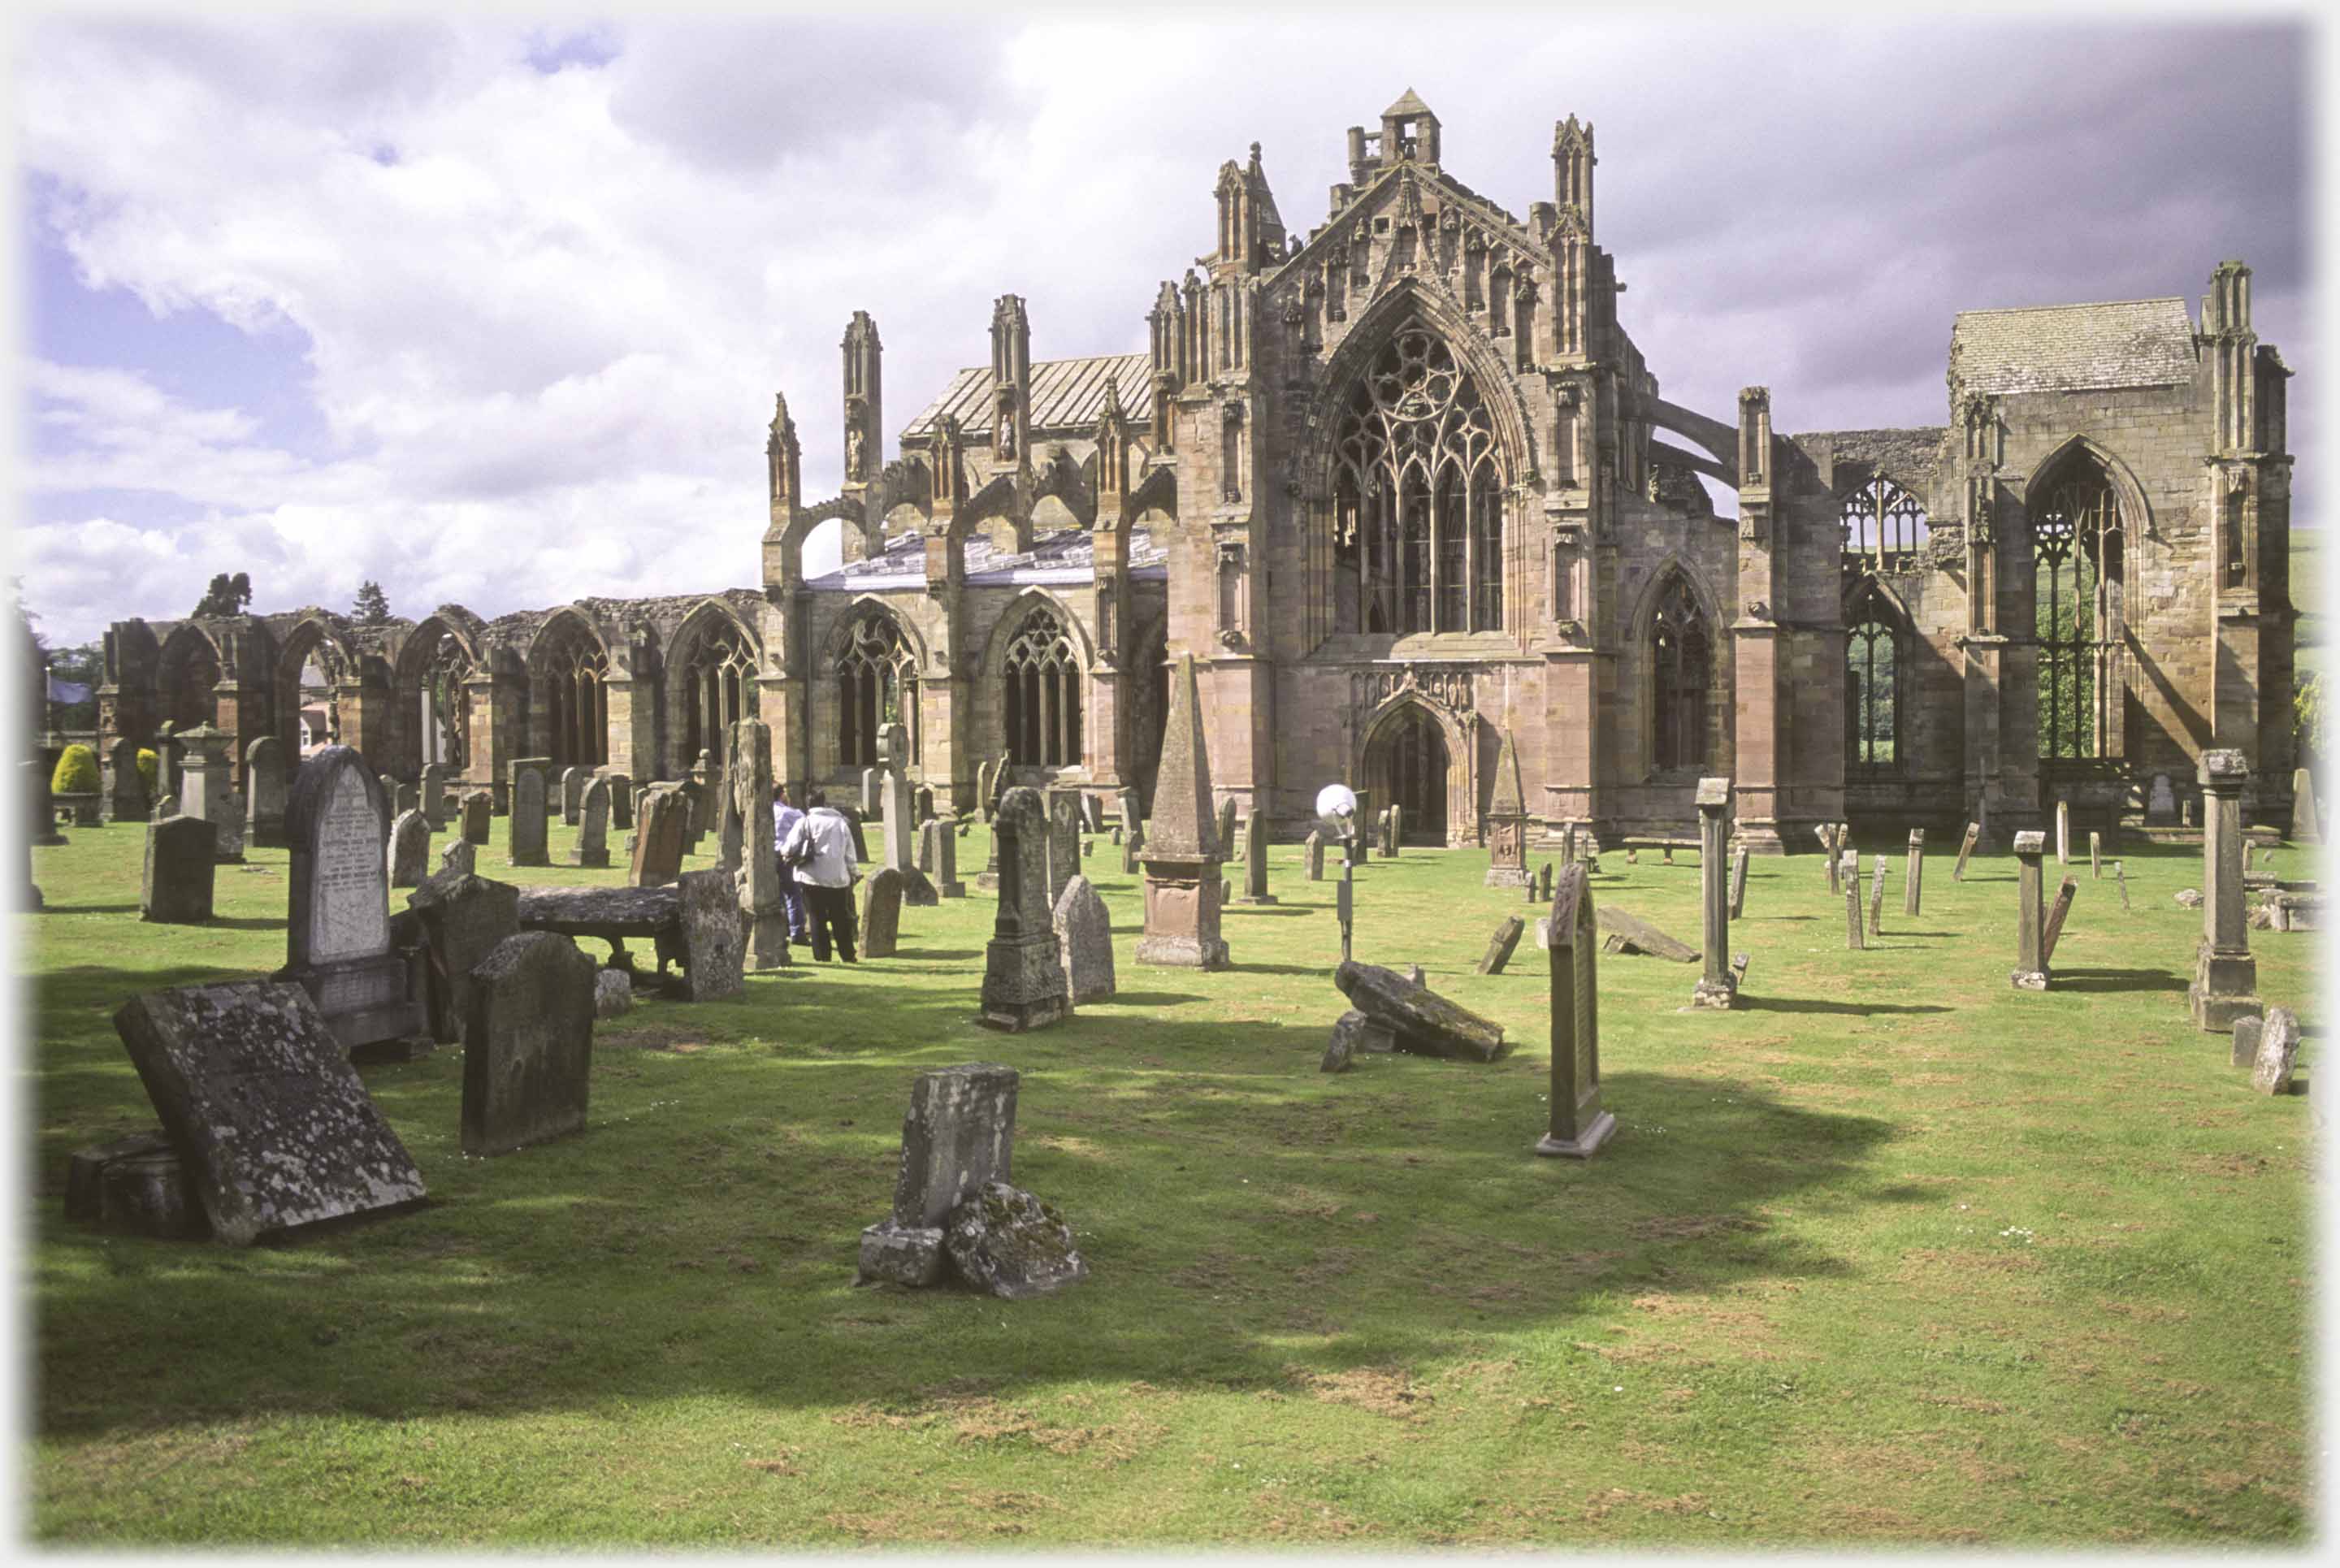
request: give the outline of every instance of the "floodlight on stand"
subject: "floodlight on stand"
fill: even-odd
[[[1355,840],[1357,803],[1355,794],[1344,784],[1334,783],[1324,787],[1316,796],[1315,808],[1319,827],[1343,843],[1342,873],[1336,894],[1336,915],[1342,930],[1343,962],[1352,959],[1353,861],[1346,848]]]

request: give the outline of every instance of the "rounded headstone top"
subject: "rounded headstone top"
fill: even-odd
[[[346,770],[356,774],[367,794],[381,834],[386,839],[392,819],[389,800],[378,778],[368,769],[359,750],[338,743],[319,749],[302,763],[297,774],[286,806],[286,831],[294,845],[313,845],[321,816],[330,801],[340,774]]]

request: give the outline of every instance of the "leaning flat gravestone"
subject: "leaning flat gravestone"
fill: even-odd
[[[1952,872],[1952,880],[1962,882],[1968,861],[1978,842],[1980,830],[1979,823],[1970,821],[1967,826],[1956,863]]]
[[[471,972],[461,1105],[461,1141],[464,1153],[477,1156],[502,1154],[580,1129],[585,1125],[595,1016],[596,965],[567,938],[541,930],[509,936]]]
[[[2302,1033],[2295,1017],[2290,1008],[2276,1007],[2267,1011],[2253,1067],[2253,1088],[2265,1096],[2289,1094]]]
[[[2232,1065],[2238,1067],[2252,1067],[2256,1063],[2265,1021],[2259,1015],[2247,1015],[2235,1020],[2232,1032]]]
[[[157,923],[201,924],[213,917],[215,874],[215,826],[206,819],[181,816],[151,824],[147,831],[141,906],[142,920]]]
[[[1630,954],[1641,954],[1683,963],[1699,963],[1702,954],[1666,934],[1641,918],[1612,906],[1601,905],[1595,909],[1598,927],[1610,935],[1603,950]]]
[[[1507,1047],[1501,1027],[1407,981],[1393,971],[1377,966],[1344,961],[1336,972],[1335,982],[1354,1007],[1391,1029],[1399,1050],[1457,1059],[1492,1062],[1503,1055]]]
[[[916,1287],[935,1284],[946,1265],[943,1226],[963,1200],[995,1180],[1010,1181],[1018,1074],[1004,1065],[975,1063],[925,1072],[917,1077],[905,1118],[896,1193],[888,1218],[862,1231],[858,1283],[888,1281]]]
[[[1525,923],[1522,917],[1514,915],[1507,918],[1497,927],[1477,968],[1477,973],[1483,976],[1501,974],[1509,961],[1520,940]]]
[[[409,809],[400,814],[392,825],[388,850],[388,881],[392,888],[411,888],[420,886],[427,873],[431,830],[429,821],[419,809]]]
[[[864,882],[859,912],[859,956],[864,958],[895,957],[897,952],[903,893],[902,878],[893,867],[881,867]]]
[[[423,1197],[423,1183],[410,1156],[374,1106],[322,1014],[302,988],[283,983],[251,981],[183,987],[138,996],[115,1013],[114,1024],[219,1239],[243,1245],[315,1222],[392,1208]]]
[[[467,841],[458,839],[446,845],[441,850],[438,869],[439,873],[454,872],[469,875],[476,872],[476,848]]]
[[[683,874],[679,878],[684,951],[683,993],[687,1000],[702,1001],[739,997],[744,994],[745,934],[737,904],[735,881],[731,874],[718,867]]]
[[[1073,877],[1054,908],[1053,918],[1072,1002],[1076,1007],[1115,994],[1115,979],[1109,911],[1101,896],[1084,875]]]
[[[406,961],[392,948],[389,930],[386,802],[354,749],[329,745],[304,761],[292,791],[286,820],[291,847],[287,965],[273,978],[295,981],[309,993],[346,1047],[350,1049],[417,1034],[423,1028],[422,1008],[410,993]]]
[[[471,974],[501,942],[520,933],[518,888],[451,868],[431,878],[407,899],[422,928],[427,956],[430,1021],[433,1038],[447,1045],[461,1042],[471,1006]]]
[[[563,770],[560,782],[560,810],[564,824],[572,827],[580,824],[583,793],[590,769],[578,766],[572,766]]]

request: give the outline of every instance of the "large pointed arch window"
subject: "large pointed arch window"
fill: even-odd
[[[1879,473],[1844,494],[1840,506],[1843,562],[1848,571],[1903,572],[1919,571],[1930,531],[1924,504],[1914,493]]]
[[[922,755],[919,733],[916,655],[892,615],[873,608],[863,610],[851,621],[834,663],[839,705],[840,766],[863,769],[878,765],[878,738],[882,726],[898,721],[907,729],[911,757]]]
[[[1709,700],[1712,673],[1712,640],[1710,629],[1686,579],[1676,571],[1663,589],[1651,627],[1651,650],[1653,660],[1653,763],[1660,771],[1703,767],[1708,759]]]
[[[1503,623],[1503,472],[1490,412],[1475,384],[1438,336],[1416,324],[1395,333],[1353,390],[1342,412],[1334,455],[1334,630],[1402,634],[1502,630]]]
[[[597,767],[607,764],[609,657],[598,640],[577,622],[564,621],[544,656],[544,687],[548,707],[549,754],[555,772],[570,766]]]
[[[724,620],[716,622],[698,639],[686,662],[682,685],[681,767],[690,768],[702,749],[720,762],[727,746],[729,727],[757,711],[753,647],[736,624]]]
[[[1897,622],[1880,595],[1871,590],[1859,597],[1849,620],[1847,641],[1847,681],[1848,759],[1854,769],[1889,770],[1898,765],[1901,757],[1899,700],[1901,645]]]
[[[2030,506],[2038,649],[2039,756],[2045,759],[2092,759],[2114,755],[2122,696],[2117,660],[2118,600],[2122,577],[2122,539],[2117,499],[2104,472],[2091,462],[2076,459],[2033,497]]]
[[[1036,608],[1028,614],[1007,647],[1004,670],[1007,759],[1014,765],[1053,768],[1078,766],[1082,758],[1082,670],[1071,640],[1054,613]]]

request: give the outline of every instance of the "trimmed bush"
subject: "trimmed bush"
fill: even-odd
[[[136,755],[136,765],[146,793],[150,798],[154,794],[159,776],[159,760],[157,753],[154,749],[141,749]]]
[[[91,747],[74,743],[65,748],[53,773],[52,790],[57,794],[96,794],[100,788],[100,772],[96,758]]]

